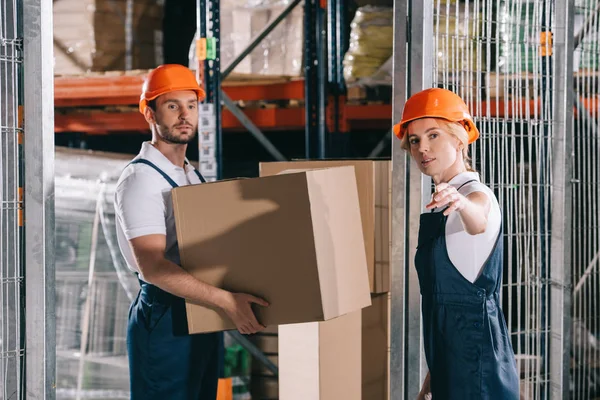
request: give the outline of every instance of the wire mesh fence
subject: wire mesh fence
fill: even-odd
[[[22,251],[23,245],[22,216],[23,206],[21,184],[22,153],[21,148],[22,126],[20,119],[22,94],[21,80],[23,59],[22,50],[22,41],[18,29],[18,1],[3,0],[0,4],[0,177],[0,198],[1,202],[0,219],[0,399],[23,399],[24,377],[24,336],[23,262]]]
[[[472,146],[473,165],[480,173],[483,181],[495,191],[502,209],[505,252],[503,291],[503,307],[517,359],[522,399],[544,399],[550,396],[550,294],[552,173],[554,164],[552,142],[554,121],[561,116],[553,114],[553,103],[557,98],[553,84],[553,48],[551,37],[556,17],[552,2],[541,0],[469,0],[462,2],[434,0],[434,85],[455,91],[465,99],[481,132],[481,139]],[[573,155],[574,189],[571,213],[572,225],[572,264],[574,309],[561,311],[573,315],[573,330],[569,389],[572,399],[592,399],[600,396],[599,295],[598,265],[600,256],[598,161],[599,151],[598,128],[598,8],[600,3],[596,0],[576,1],[575,33],[581,32],[581,43],[571,58],[576,84]]]

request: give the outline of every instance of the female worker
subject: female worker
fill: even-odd
[[[406,102],[401,121],[394,128],[395,135],[402,140],[402,147],[409,152],[422,173],[432,177],[435,187],[431,202],[425,207],[429,211],[421,215],[417,250],[415,261],[420,283],[425,353],[429,371],[418,398],[431,397],[435,400],[446,399],[497,399],[507,400],[519,398],[518,379],[515,359],[499,300],[503,266],[503,249],[500,208],[494,193],[481,182],[477,173],[469,166],[468,145],[476,140],[479,134],[466,105],[460,97],[445,89],[433,88],[417,93]]]

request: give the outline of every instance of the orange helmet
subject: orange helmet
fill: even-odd
[[[453,122],[461,122],[468,134],[468,144],[474,142],[479,136],[479,132],[473,121],[468,108],[463,100],[457,95],[449,90],[438,88],[430,88],[417,93],[412,96],[406,101],[401,121],[393,127],[395,135],[400,139],[404,137],[408,123],[415,120],[428,117],[435,118],[441,118]]]
[[[158,67],[151,71],[147,76],[144,82],[140,99],[139,110],[142,114],[144,113],[148,102],[155,99],[159,96],[168,92],[184,90],[191,90],[196,92],[199,100],[205,99],[205,92],[197,83],[194,73],[185,66],[177,64],[166,64]]]

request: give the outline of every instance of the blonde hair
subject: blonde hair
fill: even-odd
[[[449,134],[455,137],[463,145],[462,150],[463,160],[466,170],[470,172],[476,172],[472,166],[472,162],[468,150],[468,133],[461,122],[453,122],[440,118],[436,118],[441,127]],[[410,153],[410,147],[408,131],[408,124],[405,129],[405,133],[401,142],[401,147],[406,151]]]

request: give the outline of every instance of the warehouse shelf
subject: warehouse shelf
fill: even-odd
[[[147,131],[149,127],[141,114],[135,110],[145,75],[104,76],[55,77],[55,105],[58,109],[55,118],[55,132],[82,132],[90,134],[105,134],[109,133]],[[256,78],[253,80],[233,80],[223,82],[222,89],[234,102],[262,102],[260,103],[295,101],[303,104],[305,87],[303,79],[279,78],[274,79]],[[268,130],[301,130],[305,129],[306,113],[304,106],[293,107],[248,107],[243,110],[248,117],[258,128]],[[392,110],[390,105],[369,104],[365,105],[349,105],[342,101],[339,112],[341,130],[362,129],[389,128]],[[222,128],[229,130],[240,130],[245,127],[226,109],[222,112]]]
[[[138,103],[144,79],[146,74],[138,74],[134,75],[100,75],[55,77],[55,107],[75,107],[121,105],[133,105]],[[262,101],[294,99],[304,99],[304,79],[283,78],[267,79],[253,78],[253,80],[232,80],[223,82],[222,88],[233,101]]]
[[[83,132],[89,134],[103,134],[123,132],[148,132],[148,126],[143,117],[135,108],[145,75],[106,76],[55,77],[55,107],[60,108],[55,116],[55,132]],[[234,102],[282,102],[293,100],[303,103],[304,96],[304,79],[264,79],[254,81],[248,80],[235,80],[223,82],[222,89]],[[340,131],[345,132],[353,130],[378,129],[388,129],[391,123],[392,106],[388,104],[349,104],[342,98],[339,110]],[[245,114],[258,128],[266,130],[302,130],[305,126],[305,106],[283,107],[275,106],[266,108],[244,107]],[[472,106],[478,116],[503,118],[516,117],[533,117],[541,112],[541,101],[534,99],[504,99],[500,98],[482,102]],[[222,114],[222,128],[228,130],[243,130],[244,126],[225,108]],[[600,102],[598,97],[582,98],[582,102],[591,114],[597,116]],[[328,124],[332,124],[332,118],[328,118]],[[97,106],[107,107],[97,110]]]

